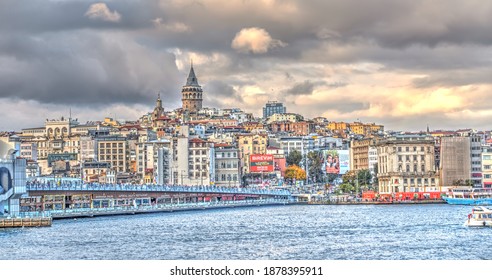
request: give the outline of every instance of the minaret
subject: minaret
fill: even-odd
[[[154,122],[158,119],[157,118],[161,117],[164,112],[164,108],[162,106],[162,101],[160,97],[160,93],[158,93],[158,97],[156,101],[156,106],[153,111],[152,114],[152,122]]]
[[[199,111],[202,107],[202,94],[203,92],[201,87],[198,83],[193,67],[193,63],[191,61],[191,66],[189,74],[187,80],[186,84],[182,87],[182,106],[183,110],[187,110],[191,113],[195,113]]]
[[[158,93],[158,97],[156,103],[156,107],[158,108],[162,108],[162,101],[160,97],[160,93]]]

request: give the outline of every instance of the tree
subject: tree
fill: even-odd
[[[378,163],[375,163],[374,166],[374,175],[375,173],[373,180],[373,188],[376,189],[378,188],[378,176],[377,178],[378,170]]]
[[[300,151],[296,150],[294,150],[290,152],[287,157],[286,160],[288,166],[293,165],[297,165],[298,167],[302,159],[302,155]]]
[[[356,172],[352,170],[350,171],[349,171],[342,176],[342,184],[340,184],[338,188],[344,193],[349,193],[354,192],[356,188],[355,185]]]
[[[343,183],[339,185],[339,189],[343,192],[341,193],[350,193],[354,191],[355,191],[355,187],[352,184],[348,183]]]
[[[328,183],[332,183],[338,178],[338,174],[329,173],[325,174],[327,175],[327,181]]]
[[[473,181],[470,179],[462,180],[464,179],[457,179],[459,180],[454,180],[453,183],[454,186],[473,186]]]
[[[306,178],[306,173],[303,169],[296,165],[291,165],[286,169],[284,178],[293,181],[294,179],[297,180],[305,180]]]
[[[312,178],[313,182],[323,182],[323,174],[324,176],[323,167],[324,159],[320,152],[312,151],[307,154],[308,162],[309,174],[310,178]]]
[[[371,184],[372,175],[368,169],[362,169],[364,170],[359,170],[357,173],[357,177],[358,185],[361,186],[367,186]]]

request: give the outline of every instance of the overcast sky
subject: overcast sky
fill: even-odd
[[[239,107],[260,117],[262,105],[269,100],[282,101],[289,112],[299,113],[309,118],[322,116],[334,121],[359,121],[380,123],[393,130],[425,130],[427,124],[433,129],[477,128],[491,130],[492,99],[492,2],[479,0],[363,0],[314,0],[310,1],[278,0],[249,1],[245,0],[166,0],[124,0],[101,2],[85,1],[1,0],[0,8],[0,130],[16,130],[43,125],[45,119],[71,115],[82,121],[99,120],[108,115],[123,120],[134,120],[153,109],[158,91],[162,94],[165,110],[181,107],[180,90],[186,80],[191,58],[200,84],[204,90],[204,106],[223,108]]]

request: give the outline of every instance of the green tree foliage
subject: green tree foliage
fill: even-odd
[[[348,172],[342,176],[342,184],[340,184],[339,189],[344,193],[360,193],[365,190],[370,189],[369,187],[372,176],[369,170],[365,170],[353,171],[353,170]]]
[[[323,175],[324,177],[323,166],[324,160],[322,154],[319,152],[313,151],[308,153],[307,157],[308,161],[309,175],[309,179],[316,183],[321,182],[323,182]]]
[[[302,155],[300,151],[296,150],[294,150],[290,152],[287,157],[286,160],[288,166],[295,165],[299,166],[300,163],[302,159]]]
[[[368,169],[364,169],[357,172],[357,176],[358,184],[361,186],[367,186],[371,184],[372,175]]]
[[[454,180],[453,183],[454,186],[473,186],[473,181],[470,179],[462,180],[464,179],[460,179],[458,180]]]

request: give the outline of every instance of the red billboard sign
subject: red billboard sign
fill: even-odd
[[[259,154],[255,155],[250,155],[250,172],[273,172],[274,170],[274,159],[273,155],[266,155]]]

